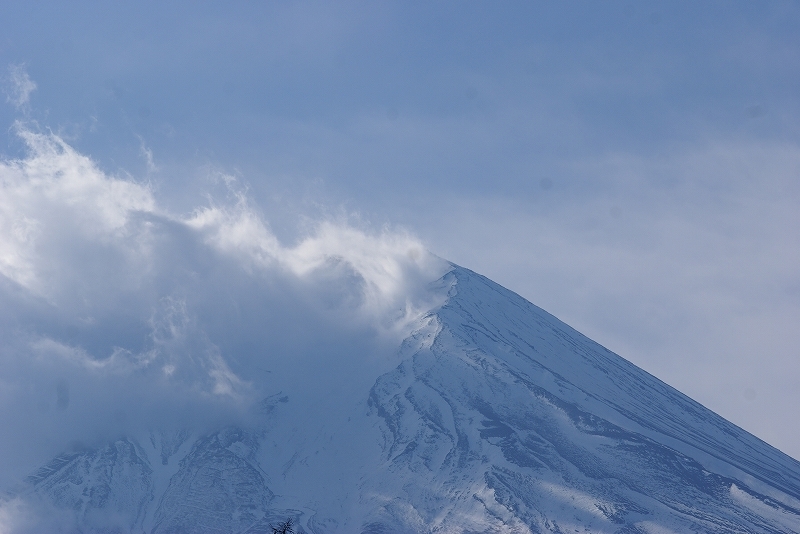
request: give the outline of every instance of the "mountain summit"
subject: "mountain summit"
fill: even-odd
[[[64,453],[31,475],[15,492],[52,528],[67,532],[204,533],[270,533],[271,526],[291,517],[298,532],[329,533],[660,533],[673,532],[800,533],[800,463],[717,415],[508,290],[467,269],[455,266],[429,288],[440,303],[419,318],[412,333],[393,354],[356,355],[336,373],[324,366],[305,365],[298,380],[264,398],[253,415],[226,426],[204,431],[182,428],[123,436],[107,445]]]

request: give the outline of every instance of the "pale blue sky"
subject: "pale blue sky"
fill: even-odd
[[[16,119],[40,131],[52,130],[108,172],[154,183],[161,203],[178,212],[194,209],[216,185],[212,177],[221,172],[237,176],[282,241],[290,243],[303,233],[307,219],[348,217],[369,228],[405,227],[439,255],[489,276],[787,453],[800,457],[795,407],[800,405],[800,261],[800,14],[797,2],[418,2],[240,2],[44,3],[5,1],[0,8],[0,57],[8,101],[0,109],[3,155],[16,158],[25,149],[11,127]],[[37,86],[24,100],[15,74],[26,73]]]

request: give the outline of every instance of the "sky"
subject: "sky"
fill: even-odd
[[[421,281],[440,271],[442,263],[425,251],[486,275],[784,452],[800,459],[800,387],[800,76],[800,5],[794,2],[662,2],[655,8],[636,2],[240,2],[34,3],[9,0],[0,5],[0,126],[0,229],[0,310],[3,332],[2,422],[22,430],[33,412],[74,428],[73,440],[88,429],[67,414],[77,403],[96,404],[121,388],[123,369],[157,368],[139,379],[164,383],[153,398],[176,402],[175,382],[201,406],[211,394],[233,399],[251,394],[236,378],[255,364],[221,357],[245,348],[232,332],[258,333],[253,317],[269,317],[274,331],[291,331],[298,318],[311,318],[321,334],[298,352],[338,339],[345,348],[395,335],[424,303],[417,298]],[[123,407],[140,400],[136,382],[94,415],[111,429],[125,419]],[[241,325],[211,313],[220,299],[231,304]],[[285,315],[251,297],[268,293]],[[57,449],[56,430],[35,437]],[[165,419],[185,416],[178,405]],[[14,402],[29,406],[14,417]],[[96,396],[80,401],[82,387]]]

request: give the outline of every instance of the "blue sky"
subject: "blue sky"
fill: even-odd
[[[108,175],[151,185],[161,210],[188,215],[211,196],[232,194],[225,187],[232,177],[283,246],[299,244],[318,220],[344,221],[367,232],[409,232],[438,255],[489,276],[795,458],[800,458],[800,436],[794,407],[800,405],[800,333],[800,179],[800,6],[793,2],[662,2],[656,8],[637,2],[286,2],[264,3],[161,2],[64,4],[5,1],[0,9],[0,58],[6,102],[0,109],[3,160],[26,157],[17,122],[28,132],[53,132]]]

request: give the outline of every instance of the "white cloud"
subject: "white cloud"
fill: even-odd
[[[37,87],[36,83],[30,78],[23,63],[18,65],[10,65],[8,69],[7,88],[7,101],[13,105],[18,109],[23,109],[28,106],[31,94]]]
[[[21,531],[25,522],[28,519],[26,511],[26,504],[22,499],[16,498],[5,501],[0,501],[0,534],[10,534]]]
[[[149,426],[201,424],[243,416],[252,402],[302,380],[303,365],[330,369],[321,377],[374,372],[375,356],[394,344],[416,318],[431,305],[424,287],[448,268],[407,233],[385,229],[374,234],[339,221],[319,221],[296,244],[281,244],[247,196],[229,179],[230,198],[210,201],[184,217],[161,209],[150,185],[108,174],[56,135],[34,132],[18,124],[18,132],[29,148],[26,158],[0,160],[0,401],[0,426],[7,430],[0,439],[0,483],[16,480],[72,440],[100,439]],[[354,363],[340,358],[356,354],[365,359]]]
[[[442,273],[444,262],[429,253],[418,240],[403,232],[385,230],[379,234],[370,234],[341,222],[323,221],[314,226],[313,233],[291,248],[280,244],[243,194],[236,194],[236,204],[225,207],[214,206],[198,209],[186,221],[187,225],[201,233],[207,242],[216,249],[237,259],[249,270],[279,268],[307,281],[325,271],[331,274],[340,264],[346,266],[359,280],[359,303],[370,314],[385,314],[392,306],[403,311],[403,318],[408,319],[419,311],[412,302],[404,301],[411,291],[410,282],[419,282],[415,277],[431,279]],[[398,316],[393,313],[390,322],[397,323]]]
[[[57,136],[31,132],[17,124],[18,132],[29,148],[29,157],[21,160],[0,161],[0,273],[29,289],[45,296],[58,288],[48,286],[60,283],[57,266],[53,262],[64,261],[71,252],[66,246],[70,238],[113,246],[115,241],[130,238],[128,222],[135,213],[156,213],[155,201],[148,186],[106,176],[90,159],[79,154]]]
[[[153,152],[150,148],[146,146],[144,141],[140,136],[140,152],[145,161],[148,174],[158,171],[158,167],[155,163]]]

